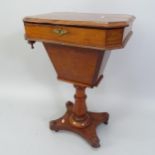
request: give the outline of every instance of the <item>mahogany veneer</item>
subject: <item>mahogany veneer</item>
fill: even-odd
[[[90,143],[94,147],[100,147],[99,139],[96,133],[96,127],[101,123],[108,124],[109,114],[105,112],[96,113],[87,111],[86,102],[86,98],[85,89],[88,87],[93,87],[98,85],[103,78],[102,74],[112,49],[123,48],[127,42],[132,33],[131,29],[134,17],[129,15],[99,14],[77,13],[53,13],[49,14],[28,17],[24,18],[25,33],[25,37],[32,46],[37,41],[41,41],[45,48],[51,61],[52,62],[57,73],[58,79],[68,82],[73,83],[76,90],[75,99],[74,103],[69,100],[66,105],[67,109],[66,113],[60,119],[54,120],[50,122],[50,129],[57,131],[62,130],[67,130],[71,131],[80,135]]]

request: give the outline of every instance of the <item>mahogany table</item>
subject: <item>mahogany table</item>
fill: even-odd
[[[28,17],[24,18],[25,33],[25,37],[32,46],[37,41],[42,42],[47,52],[50,59],[53,64],[57,74],[57,78],[64,81],[69,82],[73,84],[76,90],[75,99],[74,103],[69,100],[66,105],[67,109],[66,113],[58,119],[50,122],[50,129],[55,131],[64,130],[68,130],[78,134],[88,141],[93,147],[100,147],[99,139],[96,132],[96,128],[100,123],[108,124],[109,114],[106,112],[99,112],[101,113],[87,111],[86,102],[86,98],[85,89],[88,87],[92,88],[100,83],[103,77],[102,73],[105,67],[110,54],[110,51],[114,49],[123,48],[127,42],[132,33],[131,28],[132,28],[132,24],[135,18],[129,15],[109,14],[99,14],[77,13],[70,12],[72,13],[56,12],[58,13],[53,13],[35,16]]]

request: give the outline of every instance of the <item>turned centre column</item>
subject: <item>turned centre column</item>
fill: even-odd
[[[89,125],[90,123],[89,114],[88,116],[86,102],[87,95],[86,97],[85,91],[86,87],[82,86],[74,85],[74,86],[76,90],[76,92],[74,96],[75,100],[75,103],[73,107],[73,112],[71,116],[70,117],[70,123],[74,126],[81,128],[83,128]]]

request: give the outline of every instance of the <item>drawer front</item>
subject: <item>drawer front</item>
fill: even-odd
[[[49,25],[37,24],[25,23],[26,39],[31,40],[38,40],[46,42],[46,41],[49,42],[58,42],[76,45],[95,47],[100,48],[104,48],[105,46],[106,31],[104,30],[99,29],[83,28],[75,27],[59,26]]]

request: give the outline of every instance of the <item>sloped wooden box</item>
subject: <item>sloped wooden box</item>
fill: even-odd
[[[64,45],[59,45],[48,43],[44,43],[44,45],[53,64],[57,73],[59,79],[70,82],[78,84],[80,84],[93,87],[94,86],[98,84],[102,77],[101,65],[103,70],[105,63],[105,62],[102,64],[103,57],[106,57],[106,62],[110,52],[100,51],[98,50],[81,48],[79,47],[75,49],[75,47],[71,47]]]

